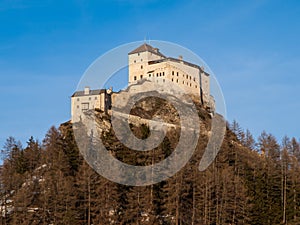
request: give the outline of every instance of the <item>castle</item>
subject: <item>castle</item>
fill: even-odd
[[[142,80],[149,80],[159,82],[165,82],[167,79],[182,88],[185,92],[190,94],[200,101],[206,107],[213,111],[214,105],[212,96],[210,96],[210,75],[204,71],[204,68],[192,63],[183,60],[182,55],[177,58],[167,57],[160,52],[159,49],[155,48],[148,44],[145,43],[128,53],[128,86],[136,84]],[[81,120],[82,112],[91,109],[106,111],[110,108],[113,103],[113,95],[118,94],[112,92],[112,89],[106,89],[90,90],[88,86],[82,91],[78,91],[73,94],[71,98],[71,110],[72,122],[77,122]]]

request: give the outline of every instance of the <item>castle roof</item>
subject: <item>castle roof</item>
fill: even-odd
[[[158,48],[155,48],[148,44],[145,43],[143,44],[137,48],[127,54],[130,54],[128,55],[142,52],[146,52],[147,51],[155,54],[165,58],[165,56],[161,53],[160,53]]]
[[[105,93],[106,91],[106,89],[98,89],[94,90],[90,90],[88,95],[98,95],[102,93]],[[85,91],[77,91],[70,97],[74,97],[87,96],[84,92]]]

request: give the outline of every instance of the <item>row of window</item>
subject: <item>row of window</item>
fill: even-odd
[[[77,98],[77,101],[80,101],[80,98]],[[97,100],[97,96],[93,98],[95,99],[96,100]],[[89,97],[89,100],[93,99],[91,98],[93,97]]]
[[[135,63],[138,61],[134,60],[134,64]],[[141,63],[143,60],[144,59],[141,59]]]
[[[192,83],[186,82],[186,85],[192,87]],[[136,81],[137,80],[137,76],[134,76],[134,80]],[[170,79],[173,81],[171,82],[175,82],[175,79],[174,78]],[[143,75],[140,75],[140,79],[143,79]],[[176,79],[176,83],[179,83],[179,79]],[[184,80],[183,82],[182,80],[182,84],[185,84]],[[149,74],[149,77],[151,77],[151,74]],[[165,82],[165,79],[163,79],[163,82]],[[195,85],[195,88],[197,88],[197,85]]]
[[[192,87],[192,83],[190,83],[186,82],[186,85]],[[175,82],[175,79],[174,78],[170,79],[173,81],[171,82]],[[176,83],[179,83],[179,79],[176,79]],[[185,84],[184,80],[183,82],[182,80],[182,84]],[[197,88],[197,85],[195,85],[195,88]]]
[[[183,73],[183,78],[189,79],[192,80],[192,76],[190,75],[191,76],[188,75],[184,75]],[[165,72],[159,72],[161,73],[156,73],[157,78],[159,76],[164,76],[165,74]],[[175,73],[173,70],[172,73],[173,77],[175,74]],[[176,72],[176,75],[179,76],[179,72]],[[196,81],[195,77],[194,76],[193,81]],[[153,74],[149,74],[149,77],[153,76],[151,75]],[[141,64],[141,69],[143,69],[143,67]],[[155,76],[155,74],[152,75]]]
[[[188,75],[184,75],[183,73],[183,78],[187,77],[185,78],[188,79],[192,80],[192,76],[190,75],[191,76]],[[173,70],[172,73],[173,77],[175,74],[175,73]],[[179,72],[176,72],[176,75],[179,76]],[[196,80],[194,76],[193,81],[195,81]]]

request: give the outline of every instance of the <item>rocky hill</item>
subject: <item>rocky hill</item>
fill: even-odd
[[[1,224],[147,224],[197,224],[201,225],[208,224],[280,224],[284,221],[289,221],[288,224],[300,224],[300,172],[300,154],[299,143],[294,139],[286,138],[285,144],[280,146],[271,134],[264,133],[260,136],[257,146],[249,132],[244,132],[236,122],[227,126],[226,135],[219,153],[211,165],[203,172],[199,172],[199,165],[210,136],[212,115],[198,103],[196,103],[200,130],[197,146],[191,158],[185,166],[173,176],[156,184],[144,186],[127,186],[110,181],[96,173],[83,159],[77,147],[71,123],[67,121],[57,129],[52,126],[41,144],[32,138],[25,149],[13,139],[9,139],[4,149],[7,153],[1,171]],[[136,137],[145,140],[149,137],[151,121],[159,117],[169,126],[163,140],[154,150],[144,151],[133,151],[122,144],[116,136],[111,124],[111,113],[96,111],[95,116],[102,140],[108,152],[117,159],[130,165],[145,166],[157,163],[171,155],[179,141],[181,128],[179,115],[173,106],[164,100],[151,97],[138,102],[131,110],[130,129]]]

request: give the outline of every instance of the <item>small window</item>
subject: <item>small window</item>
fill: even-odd
[[[177,71],[177,76],[179,76],[179,73]]]
[[[89,97],[89,100],[91,100],[91,97]]]
[[[190,75],[190,79],[191,81],[191,77]]]
[[[79,105],[77,105],[77,109],[79,109]]]
[[[140,60],[143,61],[143,59]]]
[[[164,71],[163,73],[163,77],[165,75]]]
[[[143,65],[141,65],[141,69],[143,69]]]
[[[178,84],[178,79],[176,81]]]
[[[195,88],[197,88],[197,85],[195,85]]]
[[[186,75],[186,79],[188,79],[188,75]]]
[[[84,110],[88,110],[89,108],[89,103],[82,103],[82,108],[83,112]]]
[[[184,85],[184,80],[183,83]]]
[[[187,81],[187,85],[188,87],[188,83]]]
[[[149,74],[149,77],[151,77],[151,74]]]
[[[173,79],[172,77],[172,81],[173,83]]]
[[[97,100],[97,97],[95,97],[95,100]]]
[[[172,75],[174,75],[174,71],[172,71]]]
[[[165,82],[165,79],[163,79],[163,82]]]
[[[195,77],[193,79],[195,82]]]
[[[80,98],[77,98],[77,101],[80,101]]]
[[[138,56],[140,56],[140,53],[138,53]]]
[[[190,84],[190,88],[192,86],[191,82]]]
[[[163,74],[159,73],[160,76],[163,76],[161,75]]]
[[[158,73],[156,75],[158,78]]]
[[[140,75],[140,79],[144,78],[143,77],[143,75]]]
[[[134,63],[136,63],[136,60],[134,60]]]
[[[137,78],[138,77],[134,76],[134,80],[137,80]]]

